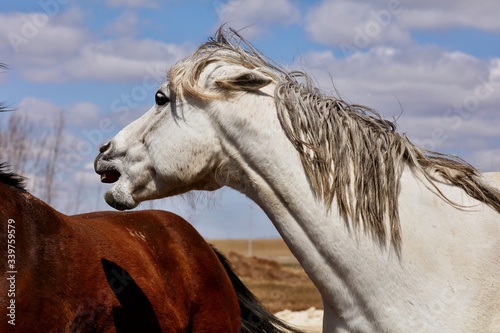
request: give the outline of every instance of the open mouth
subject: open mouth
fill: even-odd
[[[117,182],[121,175],[117,170],[110,169],[112,170],[107,170],[101,173],[100,174],[102,183],[112,183]]]

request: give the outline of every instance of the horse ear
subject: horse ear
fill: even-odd
[[[226,89],[233,90],[255,91],[271,83],[272,79],[259,72],[255,70],[246,70],[236,74],[223,77],[216,80],[216,84],[221,87]]]

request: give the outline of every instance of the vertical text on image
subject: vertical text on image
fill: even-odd
[[[8,323],[11,325],[15,325],[16,315],[16,276],[17,272],[16,261],[16,229],[15,220],[11,219],[8,219],[7,224],[7,270],[6,279],[8,283],[7,296],[8,301],[7,306],[7,311]]]

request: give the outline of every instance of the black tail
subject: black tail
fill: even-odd
[[[242,321],[242,326],[241,333],[253,333],[257,332],[262,333],[281,333],[286,332],[297,333],[301,333],[301,331],[287,324],[267,311],[256,297],[244,284],[236,274],[233,269],[227,258],[225,257],[212,246],[213,250],[226,271],[236,292],[240,308]]]

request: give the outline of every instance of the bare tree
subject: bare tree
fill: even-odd
[[[49,133],[51,140],[49,140],[50,145],[48,147],[46,162],[44,163],[44,167],[42,171],[42,176],[45,182],[43,199],[50,205],[52,203],[55,192],[55,185],[54,181],[56,166],[61,156],[61,149],[62,137],[65,124],[64,112],[59,112],[55,120],[52,128],[53,130]]]
[[[0,112],[8,111],[8,107],[7,106],[4,102],[0,102]],[[8,69],[7,68],[8,66],[6,64],[2,63],[0,63],[0,70]],[[0,138],[1,140],[1,135]]]
[[[0,158],[5,159],[10,165],[15,172],[29,177],[28,187],[31,192],[39,196],[42,200],[46,201],[49,205],[53,203],[57,191],[55,179],[57,170],[57,166],[62,154],[62,143],[65,125],[65,119],[64,114],[61,110],[55,118],[36,123],[27,116],[17,112],[4,112],[7,111],[13,111],[5,103],[0,102],[0,126]],[[81,197],[81,188],[79,188],[75,210],[78,210]],[[0,63],[0,72],[8,67],[4,64]]]
[[[72,193],[72,200],[68,200],[66,203],[65,207],[65,211],[69,214],[75,214],[79,213],[80,209],[80,206],[83,199],[85,184],[84,178],[80,176],[77,181],[75,185],[75,189]]]
[[[61,110],[54,119],[48,119],[36,123],[27,116],[17,112],[13,112],[7,120],[3,120],[0,129],[0,140],[2,147],[2,158],[7,159],[12,169],[17,173],[28,176],[29,180],[28,184],[29,190],[38,196],[49,204],[53,203],[56,193],[56,182],[54,181],[56,174],[56,166],[62,154],[62,142],[65,125],[64,113]]]
[[[3,126],[1,135],[3,148],[3,155],[7,157],[12,168],[17,172],[24,175],[28,170],[28,162],[30,158],[32,142],[33,124],[26,116],[16,114],[12,114],[8,120],[8,122]]]

